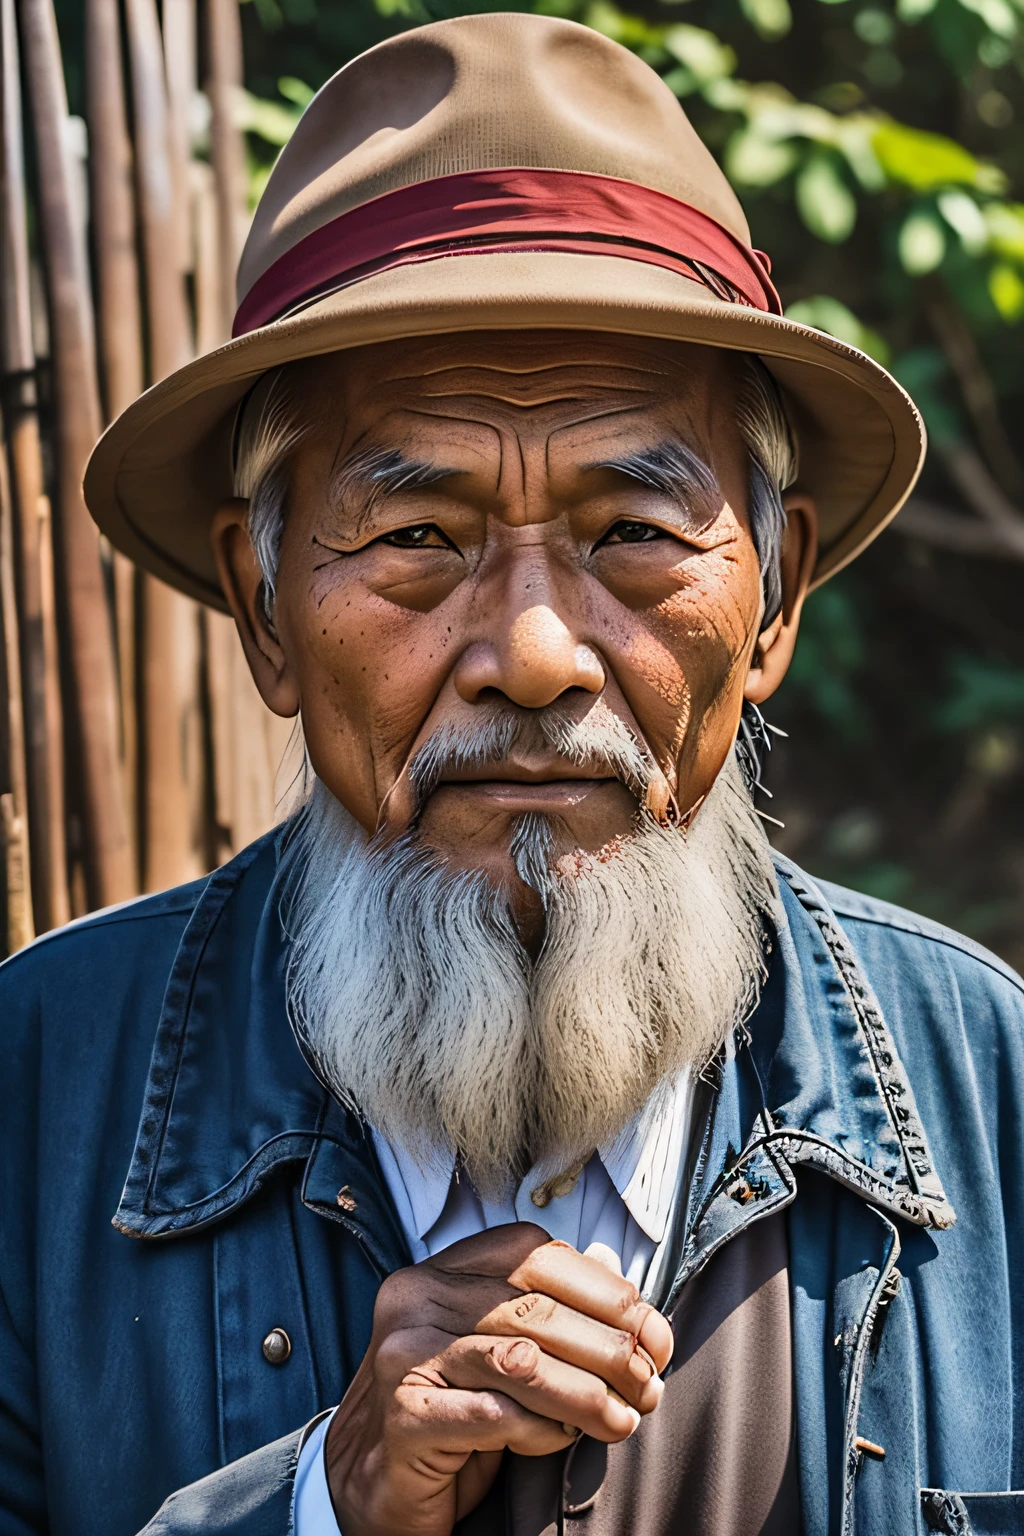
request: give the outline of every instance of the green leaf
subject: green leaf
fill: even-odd
[[[819,295],[793,303],[786,310],[787,317],[800,323],[824,332],[860,349],[885,366],[889,361],[889,347],[882,336],[862,324],[855,314],[839,300],[827,295]]]
[[[261,27],[268,32],[275,32],[285,25],[285,17],[275,0],[255,0],[255,7]]]
[[[736,184],[758,186],[772,186],[793,170],[799,158],[797,149],[790,143],[781,143],[760,133],[753,127],[736,130],[727,142],[724,158],[724,166],[729,179]]]
[[[740,0],[740,8],[743,14],[763,40],[769,41],[776,40],[788,34],[792,27],[793,17],[788,0]]]
[[[701,83],[691,70],[682,65],[678,65],[663,75],[663,81],[676,96],[682,98],[690,95],[699,88]]]
[[[890,366],[892,372],[914,400],[924,417],[929,436],[933,443],[957,443],[964,436],[964,423],[958,411],[950,404],[948,392],[949,368],[943,355],[936,346],[912,349],[894,358]]]
[[[817,590],[808,600],[803,611],[798,642],[788,675],[789,686],[806,696],[818,714],[843,742],[849,744],[870,737],[870,720],[852,685],[855,678],[864,666],[866,649],[861,614],[845,588],[830,585]]]
[[[978,46],[978,57],[980,62],[988,68],[993,70],[1001,68],[1008,63],[1012,55],[1012,49],[1005,39],[987,35],[980,40]]]
[[[247,190],[248,206],[250,211],[254,211],[262,196],[267,184],[272,169],[270,165],[257,163],[250,157],[247,164]]]
[[[1024,204],[988,203],[984,210],[990,248],[997,254],[1024,263]]]
[[[902,224],[898,240],[898,254],[904,270],[915,277],[934,271],[942,263],[946,250],[946,238],[940,223],[930,210],[918,210],[909,214]]]
[[[860,185],[867,191],[879,192],[886,184],[885,174],[874,152],[872,142],[876,120],[871,116],[862,113],[836,118],[834,141],[845,157]]]
[[[873,46],[888,46],[892,41],[896,30],[893,18],[889,13],[871,5],[861,10],[854,19],[854,31],[861,40]]]
[[[988,279],[989,292],[993,302],[1001,317],[1009,323],[1014,323],[1024,317],[1024,283],[1017,269],[1007,263],[997,263],[990,271]]]
[[[973,256],[980,255],[987,247],[989,240],[989,232],[985,216],[975,200],[963,191],[950,190],[940,194],[937,200],[938,208],[946,222],[957,233],[966,252]]]
[[[937,0],[896,0],[896,15],[901,22],[912,25],[919,21],[932,12],[937,4]]]
[[[239,90],[235,98],[235,122],[240,129],[253,133],[271,145],[279,147],[288,142],[301,114],[296,108],[256,96],[244,90]]]
[[[889,180],[923,191],[950,184],[977,185],[980,166],[977,159],[966,149],[954,140],[886,119],[877,127],[872,138],[872,148]]]
[[[805,163],[798,175],[795,188],[797,207],[807,228],[820,239],[835,244],[844,242],[853,230],[857,214],[856,200],[840,174],[833,156],[819,153],[811,156]]]
[[[991,32],[1004,39],[1012,39],[1017,35],[1018,27],[1017,19],[1011,6],[1004,0],[959,0],[960,4],[967,10],[979,16]]]
[[[661,48],[663,39],[663,29],[651,26],[640,17],[623,12],[609,0],[592,0],[580,18],[586,25],[625,46],[635,50],[653,46]]]
[[[374,7],[378,14],[387,18],[400,16],[418,24],[428,22],[434,19],[429,14],[420,0],[373,0]]]
[[[285,76],[278,79],[277,86],[279,93],[286,99],[304,110],[315,94],[314,89],[300,79],[289,76]]]
[[[960,655],[951,662],[949,669],[949,691],[946,699],[936,712],[936,723],[941,730],[956,732],[976,730],[997,722],[1012,722],[1024,720],[1024,673],[1002,661],[991,661],[979,656]]]
[[[666,29],[662,39],[663,45],[676,60],[687,68],[702,85],[707,84],[730,75],[736,67],[736,56],[732,48],[724,44],[710,31],[684,24],[675,24]]]

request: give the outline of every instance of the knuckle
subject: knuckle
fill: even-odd
[[[419,1287],[412,1270],[404,1269],[395,1272],[385,1278],[378,1291],[374,1311],[374,1322],[377,1327],[389,1331],[409,1316],[415,1294]]]
[[[506,1340],[501,1340],[492,1345],[486,1354],[489,1362],[499,1374],[520,1382],[529,1382],[536,1377],[540,1359],[540,1348],[531,1340],[520,1337]]]
[[[649,1307],[641,1301],[639,1290],[630,1282],[623,1282],[623,1288],[616,1300],[615,1309],[622,1321],[622,1327],[634,1336],[638,1334]]]
[[[376,1374],[384,1380],[396,1375],[404,1374],[408,1353],[400,1334],[392,1332],[382,1340],[376,1352],[374,1366]]]
[[[506,1406],[497,1395],[484,1391],[476,1393],[473,1406],[476,1415],[481,1422],[491,1425],[501,1423],[507,1416]]]
[[[556,1304],[551,1298],[537,1292],[529,1292],[509,1302],[509,1307],[514,1318],[521,1323],[527,1321],[535,1323],[548,1321],[554,1312]]]
[[[629,1360],[637,1347],[635,1335],[631,1330],[623,1328],[616,1328],[611,1330],[611,1346],[616,1358],[622,1358]]]

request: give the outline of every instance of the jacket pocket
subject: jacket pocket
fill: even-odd
[[[928,1530],[943,1536],[1024,1536],[1024,1490],[987,1493],[965,1493],[930,1488],[921,1490],[922,1511]]]

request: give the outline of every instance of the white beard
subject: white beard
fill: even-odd
[[[423,1161],[439,1148],[456,1153],[481,1194],[505,1192],[525,1157],[557,1173],[574,1167],[619,1134],[662,1080],[685,1067],[701,1069],[754,1009],[763,977],[765,919],[778,911],[778,893],[767,841],[732,753],[687,833],[642,818],[635,832],[594,855],[576,853],[549,865],[550,828],[544,817],[522,817],[513,838],[512,853],[522,877],[540,891],[546,910],[545,941],[533,962],[517,938],[507,891],[494,888],[483,874],[453,870],[413,832],[392,843],[374,843],[319,780],[296,824],[287,855],[290,867],[283,911],[293,944],[287,975],[288,1005],[295,1032],[327,1086],[389,1139]]]

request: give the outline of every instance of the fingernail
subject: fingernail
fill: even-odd
[[[640,1421],[641,1416],[638,1411],[625,1401],[625,1400],[615,1389],[607,1387],[608,1395],[625,1410],[630,1417],[632,1421],[629,1434],[633,1433]]]
[[[567,1423],[563,1423],[561,1427],[565,1434],[574,1440],[580,1438],[582,1434],[582,1429]]]
[[[656,1374],[653,1359],[637,1344],[629,1362],[629,1371],[639,1383],[646,1384]]]

